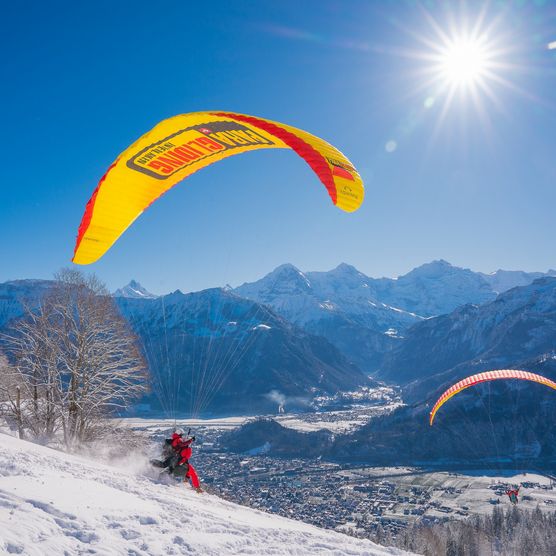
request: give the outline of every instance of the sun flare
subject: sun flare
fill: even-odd
[[[447,44],[439,56],[439,70],[442,78],[450,85],[461,86],[472,85],[476,83],[485,76],[488,63],[488,54],[481,42],[476,40],[455,40]]]
[[[492,115],[505,112],[504,101],[508,90],[526,95],[512,79],[520,68],[515,55],[520,53],[509,34],[504,13],[500,12],[494,16],[488,13],[487,6],[475,12],[447,8],[438,19],[423,9],[424,23],[419,30],[401,27],[415,42],[404,53],[407,57],[416,61],[413,72],[414,85],[407,94],[420,97],[423,109],[436,119],[431,137],[432,141],[446,122],[454,123],[453,115],[463,116],[459,120],[468,123],[478,119],[485,130],[491,130]]]
[[[429,144],[433,145],[442,132],[458,126],[458,137],[469,134],[471,129],[493,138],[495,131],[493,123],[500,114],[510,115],[506,103],[511,96],[507,93],[518,94],[529,99],[534,98],[520,83],[522,76],[531,69],[523,63],[523,47],[510,32],[513,28],[505,10],[493,8],[485,3],[477,9],[462,4],[458,9],[453,3],[445,3],[445,7],[433,14],[423,7],[419,13],[420,17],[408,25],[406,21],[395,22],[401,38],[406,41],[405,46],[396,50],[395,54],[406,58],[403,67],[408,86],[400,89],[401,98],[418,101],[395,132],[389,136],[384,148],[389,153],[395,152],[400,144],[401,138],[412,133],[417,125],[430,125]],[[548,49],[556,48],[555,42],[548,45]]]

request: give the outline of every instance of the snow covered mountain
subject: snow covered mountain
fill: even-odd
[[[417,267],[408,273],[393,280],[384,278],[374,282],[377,296],[385,302],[426,317],[444,314],[448,313],[460,306],[468,303],[481,304],[492,300],[497,296],[488,281],[480,274],[467,269],[455,266],[443,260],[438,260]]]
[[[514,287],[528,285],[537,279],[545,276],[556,277],[556,270],[550,269],[546,273],[536,272],[512,271],[502,270],[500,269],[495,272],[488,274],[480,273],[496,293],[502,293]]]
[[[122,288],[117,289],[113,294],[114,297],[121,297],[147,299],[153,299],[159,296],[149,292],[138,282],[132,279],[127,285]]]
[[[427,317],[446,314],[465,304],[481,304],[495,299],[497,295],[515,287],[528,285],[538,278],[549,276],[556,277],[556,271],[550,269],[547,273],[499,270],[491,274],[487,274],[456,266],[442,259],[424,264],[395,279],[385,278],[370,281],[376,296],[384,302],[418,314]]]
[[[303,273],[291,264],[283,264],[257,282],[244,284],[234,290],[237,294],[270,306],[283,317],[313,334],[325,337],[367,372],[372,372],[381,359],[382,354],[392,349],[397,343],[400,332],[422,319],[415,315],[388,305],[378,300],[371,285],[371,280],[351,266],[344,264],[329,272],[313,272]]]
[[[527,273],[519,271],[499,271],[489,275],[454,266],[442,259],[422,265],[395,279],[368,277],[350,265],[342,264],[328,272],[302,272],[291,264],[282,265],[258,281],[241,285],[235,291],[240,295],[270,306],[282,316],[313,334],[324,336],[363,369],[372,373],[380,367],[384,356],[397,349],[409,328],[426,318],[449,313],[466,304],[483,304],[495,300],[499,291],[504,291],[516,285],[528,285],[536,278],[556,273]]]
[[[303,404],[319,392],[328,394],[357,387],[365,381],[364,374],[380,371],[382,378],[401,384],[430,377],[450,371],[459,365],[488,366],[514,365],[554,350],[552,338],[556,330],[548,308],[543,314],[532,300],[535,296],[548,299],[540,290],[542,284],[550,285],[556,278],[544,277],[532,284],[509,290],[497,297],[493,288],[530,280],[535,273],[497,271],[490,278],[469,270],[455,267],[444,261],[436,261],[420,267],[397,279],[371,279],[345,263],[330,272],[303,272],[291,265],[282,265],[259,281],[241,286],[235,290],[219,289],[185,295],[178,291],[167,296],[155,297],[133,281],[114,298],[142,338],[152,368],[168,378],[156,384],[170,405],[191,408],[203,389],[212,400],[212,407],[224,411],[240,408],[253,413],[272,410],[274,402],[264,396],[274,390]],[[20,280],[0,284],[0,328],[22,314],[24,305],[34,306],[52,282],[39,280]],[[426,319],[400,307],[417,308],[422,315],[445,311],[455,305],[455,310],[435,318]],[[173,392],[170,383],[178,381],[178,375],[182,380],[179,393]],[[473,300],[483,305],[458,305]],[[222,387],[221,394],[214,394],[217,385]],[[205,398],[200,405],[210,406]]]
[[[369,283],[370,279],[350,265],[343,264],[328,272],[313,272],[303,273],[292,264],[283,264],[257,282],[243,284],[234,291],[242,296],[273,307],[278,313],[296,324],[303,326],[325,319],[331,314],[347,315],[360,325],[384,332],[391,328],[404,329],[419,320],[417,316],[387,305],[377,300]]]
[[[0,434],[0,553],[5,554],[23,554],[31,556],[57,556],[95,553],[109,556],[174,554],[212,556],[249,554],[302,555],[402,555],[403,551],[378,546],[370,542],[237,505],[208,494],[198,494],[186,487],[159,484],[143,475],[147,467],[146,458],[133,454],[119,468],[57,451]]]
[[[320,318],[319,313],[325,310],[357,315],[378,331],[393,327],[402,330],[416,322],[415,316],[428,317],[447,313],[464,304],[480,304],[493,300],[497,295],[517,286],[528,285],[538,278],[556,275],[555,269],[545,273],[501,270],[487,274],[456,266],[442,259],[424,264],[397,278],[371,278],[349,265],[343,263],[333,270],[325,272],[302,272],[291,264],[282,265],[258,281],[241,285],[235,290],[241,295],[270,305],[287,318],[302,325]],[[413,318],[406,313],[414,313]]]
[[[369,384],[367,377],[338,350],[324,338],[307,333],[280,317],[269,308],[223,289],[212,289],[186,295],[178,291],[155,299],[117,298],[118,305],[143,342],[150,367],[155,374],[155,387],[166,411],[216,411],[220,413],[236,411],[253,413],[275,411],[276,403],[269,395],[274,390],[291,399],[289,406],[306,406],[315,395],[355,389],[359,386]],[[151,396],[151,403],[156,406],[157,399]]]
[[[36,307],[44,294],[51,288],[54,283],[52,280],[28,279],[22,279],[20,280],[8,281],[0,284],[0,328],[5,327],[10,320],[20,317],[24,311],[24,307]],[[146,299],[155,299],[157,296],[149,292],[133,279],[128,285],[117,290],[112,294],[116,297],[126,297]]]
[[[468,305],[459,308],[449,314],[429,319],[414,326],[407,334],[405,340],[396,351],[389,354],[385,359],[380,375],[398,384],[435,376],[439,373],[444,373],[442,382],[451,380],[451,375],[458,376],[464,365],[469,374],[490,368],[519,367],[523,362],[543,355],[556,352],[556,278],[543,277],[526,286],[514,288],[500,295],[493,301],[482,306]]]

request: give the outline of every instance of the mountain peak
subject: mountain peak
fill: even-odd
[[[427,277],[432,277],[445,274],[454,271],[465,271],[466,269],[455,266],[443,259],[438,259],[421,265],[413,269],[405,275],[400,277],[400,278],[420,276]]]
[[[152,299],[159,297],[149,292],[136,280],[132,279],[127,285],[122,288],[120,288],[114,292],[113,296],[116,297],[133,298]]]
[[[426,263],[417,268],[439,269],[442,269],[461,268],[453,265],[449,262],[443,259],[436,259],[430,262]]]
[[[269,275],[282,273],[293,272],[301,274],[303,273],[294,265],[290,263],[285,263],[278,266],[272,271],[269,274]]]
[[[277,267],[263,278],[262,280],[268,284],[272,284],[272,288],[277,282],[285,283],[286,282],[301,288],[302,290],[310,289],[311,285],[306,275],[291,263],[286,263]]]
[[[237,288],[235,294],[267,304],[283,296],[290,297],[303,296],[311,292],[312,286],[307,276],[296,267],[290,263],[286,263],[279,266],[262,278],[255,282],[249,283],[245,283]]]
[[[342,262],[335,268],[331,271],[337,274],[339,273],[346,274],[355,274],[360,275],[361,273],[353,266],[349,264]]]

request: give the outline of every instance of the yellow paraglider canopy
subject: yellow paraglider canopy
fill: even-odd
[[[305,159],[325,186],[333,203],[344,211],[354,212],[363,202],[364,190],[361,178],[351,162],[337,149],[323,140],[306,132],[287,125],[246,115],[224,112],[198,112],[176,116],[161,122],[124,151],[108,169],[88,202],[79,228],[73,260],[76,264],[90,264],[102,257],[120,236],[147,207],[172,187],[198,170],[227,157],[256,149],[277,148],[289,148]]]

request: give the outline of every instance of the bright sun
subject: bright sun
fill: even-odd
[[[440,107],[437,129],[441,126],[451,109],[459,105],[466,111],[471,105],[488,126],[489,114],[487,107],[491,103],[501,110],[500,96],[497,92],[500,86],[515,88],[504,76],[511,65],[508,61],[511,45],[501,17],[488,18],[485,6],[474,18],[464,12],[458,15],[449,10],[442,21],[437,21],[428,12],[424,12],[428,23],[421,33],[411,33],[425,48],[413,50],[413,55],[422,62],[415,67],[420,82],[412,93],[425,93],[424,107],[429,108],[435,105]]]
[[[463,100],[470,98],[480,111],[484,108],[482,100],[488,98],[496,103],[496,88],[500,85],[510,85],[503,76],[508,66],[508,54],[511,47],[502,17],[488,18],[486,5],[473,16],[465,12],[457,13],[448,8],[441,20],[437,20],[427,11],[423,12],[427,23],[420,32],[406,29],[424,48],[411,51],[408,55],[422,61],[416,68],[416,74],[420,76],[420,82],[415,92],[424,90],[428,97],[443,103],[445,113],[456,98]]]
[[[439,54],[439,69],[442,79],[452,86],[462,86],[473,85],[480,81],[486,74],[488,62],[488,55],[483,45],[477,40],[454,40],[447,44]]]
[[[405,98],[417,97],[422,103],[422,116],[429,112],[428,120],[436,119],[431,129],[430,140],[434,141],[444,124],[454,125],[458,119],[466,128],[477,121],[487,133],[492,127],[492,115],[506,112],[503,103],[508,91],[530,97],[514,80],[522,66],[516,62],[520,59],[520,50],[509,30],[513,27],[507,23],[505,10],[498,10],[493,15],[488,2],[483,2],[481,8],[469,10],[463,3],[458,10],[455,3],[444,2],[445,7],[435,17],[424,7],[420,12],[423,17],[423,25],[408,26],[405,22],[397,23],[401,31],[411,39],[408,43],[409,47],[398,51],[401,55],[415,62],[406,74],[414,78],[412,86],[401,92]],[[410,131],[416,124],[417,118],[413,113],[402,129]],[[385,146],[388,153],[396,150],[397,138],[392,137]]]

